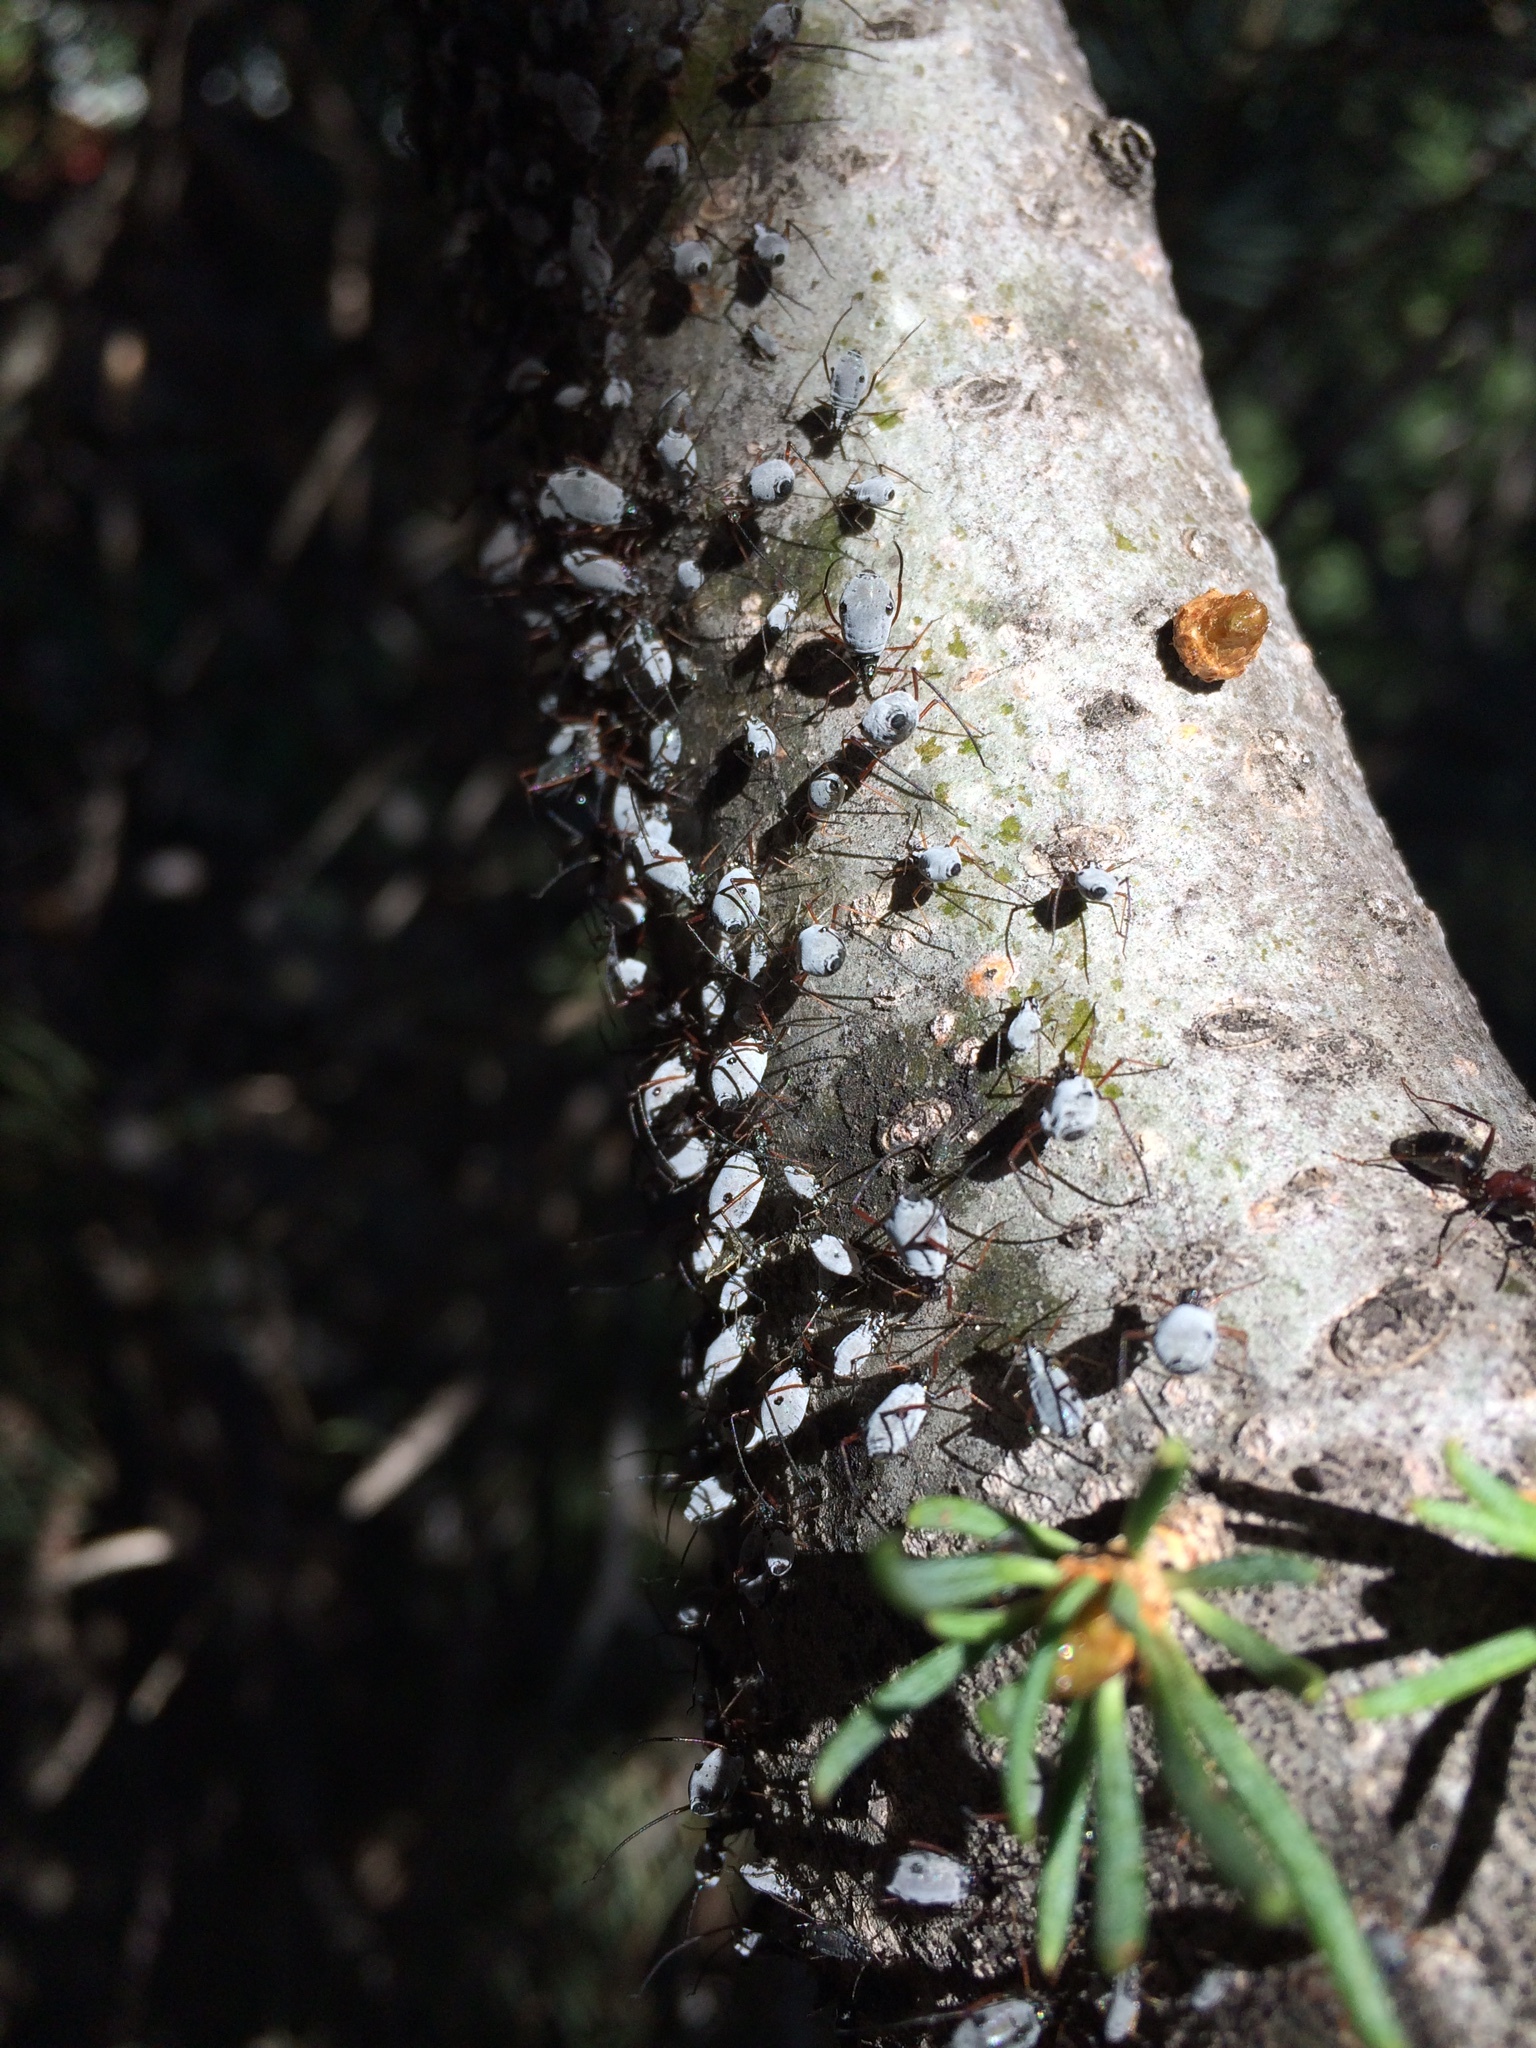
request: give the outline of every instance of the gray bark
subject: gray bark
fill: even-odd
[[[663,544],[635,549],[649,616],[667,616],[674,561],[704,547],[753,462],[790,444],[835,496],[852,474],[899,471],[900,518],[844,535],[809,475],[670,627],[695,679],[677,693],[685,751],[667,803],[704,895],[729,859],[759,865],[766,932],[780,953],[812,910],[845,933],[847,966],[819,991],[735,983],[729,1023],[709,1032],[696,1009],[713,933],[652,895],[652,967],[707,1058],[726,1035],[771,1024],[767,1089],[747,1114],[713,1117],[719,1163],[734,1131],[766,1164],[751,1353],[698,1420],[696,1461],[741,1497],[710,1533],[725,1573],[767,1501],[802,1552],[784,1594],[760,1610],[722,1594],[708,1643],[726,1734],[745,1751],[758,1851],[780,1863],[828,1947],[870,1959],[856,2010],[892,2019],[1015,1985],[1030,1932],[1030,1860],[1009,1843],[966,1716],[924,1715],[825,1820],[809,1814],[805,1763],[839,1716],[917,1644],[882,1614],[851,1557],[924,1491],[967,1490],[1049,1521],[1088,1516],[1125,1495],[1163,1425],[1185,1436],[1234,1529],[1280,1517],[1336,1558],[1321,1592],[1245,1604],[1294,1648],[1333,1648],[1344,1673],[1318,1712],[1246,1691],[1233,1709],[1338,1858],[1366,1921],[1396,1938],[1403,2012],[1426,2043],[1515,2041],[1530,2030],[1531,1739],[1509,1717],[1459,1733],[1406,1826],[1391,1825],[1416,1726],[1351,1728],[1338,1696],[1388,1670],[1367,1644],[1444,1647],[1476,1632],[1507,1582],[1462,1551],[1400,1527],[1412,1496],[1437,1489],[1448,1435],[1518,1477],[1531,1441],[1530,1294],[1493,1226],[1459,1223],[1436,1259],[1451,1200],[1365,1162],[1424,1121],[1401,1087],[1470,1105],[1499,1124],[1496,1164],[1527,1154],[1533,1121],[1371,803],[1220,436],[1142,186],[1124,187],[1083,62],[1053,0],[938,0],[861,22],[815,0],[801,38],[858,52],[783,55],[760,106],[731,112],[716,94],[752,12],[710,10],[693,36],[675,102],[701,155],[651,238],[636,230],[641,161],[668,121],[633,126],[622,90],[607,106],[600,235],[618,253],[610,359],[636,391],[601,467],[654,504],[669,500],[649,452],[668,396],[691,393],[700,472]],[[1199,1915],[1218,1899],[1162,1827],[1145,2029],[1172,2039],[1323,2041],[1340,2037],[1325,1974]],[[828,699],[822,599],[864,565],[897,582],[897,541],[906,565],[897,644],[945,698],[832,820],[801,836],[783,827],[806,775],[839,751],[868,695],[845,686]],[[1095,1005],[1094,1059],[1122,1061],[1120,1113],[1079,1146],[1047,1145],[1034,1176],[974,1170],[976,1144],[1020,1113],[1021,1073],[965,1063],[1007,1014],[1007,991],[1040,991],[1055,1044]],[[1203,1376],[1114,1386],[1116,1337],[1188,1286],[1232,1293],[1219,1312],[1247,1333]],[[1260,593],[1273,621],[1253,667],[1218,691],[1194,690],[1164,651],[1172,612],[1209,586]],[[781,296],[746,310],[725,255],[669,333],[650,280],[670,241],[698,229],[728,244],[794,222]],[[927,1299],[893,1288],[878,1226],[900,1184],[939,1192],[955,1230],[950,1286]],[[826,392],[821,349],[856,342],[876,362],[908,335],[842,445],[817,452],[796,420]],[[1026,1333],[1049,1341],[1087,1396],[1088,1432],[1072,1444],[1040,1433],[1007,1361]],[[963,1852],[979,1876],[966,1907],[922,1916],[883,1896],[892,1857],[916,1838]],[[1087,858],[1131,877],[1128,933],[1097,907],[1052,936],[1024,909]],[[788,1448],[739,1453],[763,1386],[793,1363],[805,1364],[813,1411]],[[907,909],[893,877],[913,829],[973,854],[953,895]],[[908,1454],[869,1460],[863,1422],[898,1379],[926,1382],[931,1413]],[[750,713],[774,727],[783,755],[722,802],[719,762]],[[1427,1926],[1470,1779],[1463,1833],[1491,1835],[1454,1913]],[[886,1314],[883,1342],[853,1385],[829,1378],[830,1344],[871,1308]],[[804,1239],[824,1227],[866,1246],[866,1278],[839,1289],[811,1266]],[[756,670],[750,648],[765,606],[788,585],[803,597],[799,623]],[[1088,2029],[1104,1985],[1074,1965],[1059,1997],[1068,2039]],[[1202,2017],[1187,1993],[1223,1957],[1255,1965]],[[813,1213],[788,1195],[781,1163],[809,1166],[831,1191]],[[778,362],[757,361],[740,336],[756,318],[780,339]],[[1502,1745],[1513,1750],[1497,1812],[1478,1806]],[[702,1204],[709,1174],[671,1206]]]

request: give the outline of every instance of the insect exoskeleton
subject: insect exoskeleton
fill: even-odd
[[[843,502],[849,506],[866,510],[887,510],[893,505],[896,497],[896,487],[892,480],[882,475],[851,480],[843,491]]]
[[[845,1240],[834,1233],[826,1232],[812,1239],[808,1247],[813,1258],[822,1269],[835,1277],[846,1278],[855,1276],[860,1268],[857,1254]]]
[[[712,1476],[696,1482],[685,1498],[682,1511],[685,1520],[696,1524],[711,1521],[726,1513],[735,1503],[735,1495],[718,1479]]]
[[[706,1207],[709,1220],[730,1231],[739,1231],[749,1222],[761,1199],[765,1183],[764,1169],[755,1155],[744,1151],[731,1154],[721,1167],[708,1191]]]
[[[652,727],[647,736],[647,757],[651,779],[655,781],[665,776],[680,764],[682,753],[682,736],[680,727],[674,722],[668,721]]]
[[[761,889],[751,869],[744,866],[732,866],[722,875],[711,900],[711,917],[723,931],[732,933],[742,931],[757,920],[761,913]]]
[[[817,978],[830,977],[841,969],[846,959],[846,947],[839,935],[830,926],[814,923],[802,929],[796,940],[796,956],[800,973]]]
[[[760,360],[770,362],[778,360],[780,353],[780,344],[770,330],[758,323],[752,323],[747,327],[745,338],[750,347]]]
[[[1076,871],[1072,877],[1073,886],[1089,903],[1104,904],[1110,902],[1123,885],[1117,877],[1101,867],[1091,864]]]
[[[879,1340],[883,1325],[881,1317],[870,1317],[862,1321],[840,1339],[833,1350],[832,1365],[833,1377],[839,1379],[855,1378],[873,1353]]]
[[[869,390],[870,372],[866,359],[859,349],[850,347],[839,354],[830,367],[828,407],[833,428],[840,432],[858,410]]]
[[[759,462],[749,471],[746,480],[747,494],[755,506],[768,506],[784,502],[792,495],[795,485],[795,471],[793,465],[783,457],[770,457]]]
[[[618,597],[630,594],[638,587],[634,573],[624,562],[592,549],[577,549],[563,553],[560,558],[562,568],[577,587],[594,595]]]
[[[872,677],[887,647],[892,623],[896,613],[896,596],[884,578],[872,570],[858,572],[845,586],[839,599],[838,620],[844,642],[863,680]]]
[[[690,558],[685,558],[677,562],[674,573],[674,594],[679,601],[683,601],[695,595],[703,587],[705,576],[698,563]]]
[[[675,242],[670,248],[669,259],[673,276],[681,282],[691,283],[701,281],[709,275],[712,267],[711,253],[705,243],[692,237]]]
[[[617,655],[635,680],[657,690],[663,690],[671,683],[674,671],[673,657],[663,637],[648,620],[636,619],[618,642]]]
[[[740,750],[752,761],[772,760],[778,752],[778,739],[772,728],[759,718],[750,718],[746,721]]]
[[[688,1791],[688,1807],[693,1814],[708,1817],[722,1813],[740,1784],[744,1767],[742,1758],[720,1747],[709,1750],[690,1775]]]
[[[695,1074],[691,1056],[684,1051],[665,1055],[636,1092],[636,1106],[643,1125],[649,1130],[663,1112],[686,1097],[695,1088]]]
[[[810,812],[817,818],[828,816],[838,809],[846,799],[849,792],[847,780],[836,770],[829,767],[819,770],[810,777],[806,786],[806,803]]]
[[[810,1391],[799,1368],[790,1367],[779,1373],[770,1385],[762,1401],[756,1426],[743,1448],[750,1451],[762,1444],[785,1440],[801,1427],[809,1413]]]
[[[709,1070],[710,1093],[718,1107],[729,1107],[744,1104],[760,1091],[770,1057],[768,1049],[760,1040],[744,1037],[732,1041],[716,1057]]]
[[[874,699],[860,718],[860,728],[869,745],[885,752],[910,737],[917,727],[920,709],[915,698],[904,690],[892,690]]]
[[[701,1397],[707,1397],[721,1383],[736,1372],[747,1352],[751,1335],[751,1322],[749,1318],[742,1317],[729,1323],[712,1341],[705,1350],[695,1391]]]
[[[785,236],[761,223],[756,223],[752,229],[751,259],[764,271],[776,272],[784,268],[790,255],[790,244]]]
[[[679,139],[667,139],[657,144],[646,156],[643,167],[646,174],[659,179],[666,179],[680,182],[688,174],[689,156],[686,141]]]
[[[1214,1361],[1219,1341],[1219,1328],[1212,1310],[1190,1293],[1182,1297],[1157,1321],[1152,1333],[1152,1349],[1159,1363],[1175,1375],[1193,1375],[1208,1369]]]
[[[1270,620],[1265,604],[1250,590],[1230,595],[1213,588],[1183,605],[1174,617],[1172,634],[1175,651],[1187,670],[1199,680],[1216,684],[1239,677],[1258,654]]]
[[[1029,1394],[1042,1432],[1075,1439],[1085,1428],[1086,1414],[1082,1399],[1065,1370],[1036,1345],[1024,1346],[1023,1357]]]
[[[1039,1125],[1047,1137],[1071,1144],[1086,1138],[1096,1127],[1101,1103],[1096,1086],[1088,1074],[1067,1074],[1055,1082],[1049,1099],[1039,1112]]]
[[[691,481],[697,476],[698,462],[696,445],[692,437],[681,427],[675,426],[663,431],[655,445],[655,453],[664,471],[672,478],[682,481]]]
[[[762,13],[750,33],[745,47],[748,58],[759,64],[767,62],[798,37],[802,16],[802,7],[789,0],[777,0]]]
[[[1021,1001],[1009,1017],[1003,1028],[1002,1039],[1007,1056],[1011,1057],[1026,1054],[1033,1049],[1039,1039],[1042,1023],[1041,1008],[1036,998],[1028,997]]]
[[[866,1425],[866,1450],[871,1457],[900,1455],[910,1447],[927,1418],[927,1394],[924,1386],[917,1382],[903,1382],[889,1392],[871,1414]]]
[[[904,1194],[897,1197],[884,1226],[905,1270],[915,1278],[932,1284],[943,1278],[949,1259],[949,1235],[947,1219],[938,1201],[930,1196]]]
[[[622,487],[597,471],[581,464],[555,472],[547,481],[538,499],[538,510],[543,517],[591,527],[606,527],[621,524],[626,512],[626,495]]]
[[[912,864],[924,881],[936,886],[955,881],[962,871],[962,857],[955,847],[947,845],[932,848],[920,847],[914,849],[911,855]]]

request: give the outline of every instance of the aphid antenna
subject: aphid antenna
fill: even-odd
[[[862,299],[862,292],[857,292],[837,317],[818,356],[809,363],[793,390],[785,410],[785,419],[790,418],[805,382],[819,360],[825,374],[830,378],[830,366],[827,360],[827,353],[836,334],[837,329]]]
[[[792,219],[786,217],[785,226],[799,236],[806,244],[829,280],[832,280],[833,275],[821,255],[811,234]]]
[[[885,370],[907,344],[926,323],[926,318],[920,320],[904,334],[871,375],[869,386],[869,394],[873,392]]]
[[[842,53],[864,58],[868,61],[883,63],[889,60],[872,52],[862,50],[857,47],[825,42],[797,42],[783,46],[779,54],[800,56],[812,53]]]
[[[923,803],[934,805],[958,819],[961,814],[945,800],[915,784],[887,760],[871,772],[870,779],[894,790],[897,794],[915,798]]]
[[[720,1923],[699,1933],[690,1933],[659,1957],[647,1973],[637,1991],[637,1997],[644,1993],[663,1969],[670,1963],[690,1949],[714,1940],[717,1936],[725,1938],[727,1944],[743,1930],[744,1923],[739,1920]],[[697,1901],[704,1887],[701,1881],[696,1880],[685,1926],[690,1926]],[[710,1959],[705,1959],[704,1967],[708,1967]]]
[[[587,1883],[595,1882],[610,1862],[631,1842],[666,1820],[688,1814],[692,1809],[685,1804],[659,1814],[626,1835],[609,1851],[589,1875]]]
[[[923,683],[933,694],[960,726],[984,769],[991,772],[981,751],[980,738],[991,736],[979,732],[967,722],[944,695],[931,677],[923,676]]]

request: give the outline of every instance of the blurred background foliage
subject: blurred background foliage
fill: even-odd
[[[1528,1081],[1536,1077],[1536,567],[1536,11],[1513,0],[1069,0],[1069,10],[1106,103],[1149,127],[1157,144],[1158,216],[1182,301],[1197,328],[1223,425],[1324,672],[1340,698],[1373,791],[1505,1050]]]
[[[625,2043],[805,2038],[801,1984],[769,1977],[746,2005],[689,1970],[632,1994],[690,1895],[687,1828],[668,1820],[590,1876],[619,1836],[676,1803],[694,1752],[648,1738],[691,1727],[691,1662],[656,1628],[678,1596],[675,1540],[650,1500],[679,1331],[629,1178],[629,1131],[577,882],[559,883],[517,785],[535,744],[538,655],[481,570],[483,448],[506,424],[487,394],[486,308],[466,314],[452,178],[429,189],[411,139],[411,95],[452,26],[387,4],[0,0],[0,1726],[0,2038],[33,2044]],[[1234,448],[1386,812],[1512,1057],[1536,1074],[1531,527],[1536,480],[1536,29],[1513,0],[1077,0],[1072,11],[1106,100],[1156,135],[1161,223]],[[391,1491],[375,1460],[391,1444],[419,1466]]]

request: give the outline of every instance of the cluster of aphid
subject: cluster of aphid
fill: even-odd
[[[819,915],[792,896],[786,868],[797,849],[828,844],[861,792],[920,805],[929,799],[898,765],[933,702],[958,715],[894,639],[905,577],[837,558],[822,580],[826,649],[853,709],[841,739],[786,795],[777,778],[786,751],[762,717],[747,715],[698,791],[689,784],[680,704],[707,681],[691,608],[713,577],[762,561],[775,537],[762,522],[801,493],[816,496],[846,537],[898,512],[897,473],[862,462],[834,489],[820,473],[856,434],[890,360],[835,341],[849,306],[786,400],[783,445],[707,475],[708,419],[685,389],[668,394],[642,431],[614,430],[636,407],[620,340],[619,299],[643,273],[655,329],[696,315],[718,269],[735,265],[728,320],[769,377],[786,352],[764,309],[789,297],[798,264],[822,258],[797,222],[754,221],[729,245],[698,215],[662,231],[706,172],[709,151],[677,119],[671,97],[703,11],[690,1],[630,100],[651,109],[639,207],[609,253],[599,204],[573,188],[563,243],[552,219],[561,185],[585,188],[610,103],[580,68],[534,70],[530,90],[550,111],[549,155],[505,174],[504,210],[538,303],[536,332],[553,332],[562,307],[580,368],[563,381],[535,354],[518,356],[505,381],[514,402],[543,398],[559,451],[488,539],[480,557],[488,583],[516,589],[554,732],[527,785],[575,866],[595,871],[609,996],[648,1020],[652,1049],[633,1095],[635,1122],[659,1181],[693,1206],[680,1266],[709,1308],[684,1358],[685,1390],[701,1423],[678,1497],[684,1518],[738,1530],[733,1592],[749,1608],[767,1602],[793,1571],[794,1439],[811,1417],[815,1387],[881,1382],[845,1447],[869,1461],[901,1457],[932,1412],[933,1302],[951,1293],[957,1268],[986,1250],[945,1206],[967,1165],[936,1173],[920,1136],[835,1185],[776,1145],[772,1125],[781,1080],[824,1061],[806,1012],[836,1013],[859,918]],[[1119,1112],[1082,1019],[1045,1061],[1048,998],[1016,994],[974,1062],[1006,1083],[1004,1118],[966,1156],[999,1164],[1037,1195],[1052,1183],[1083,1194],[1055,1165]],[[1480,1147],[1438,1131],[1393,1144],[1393,1159],[1529,1243],[1536,1224],[1536,1183],[1529,1171],[1488,1172],[1492,1132]],[[1107,908],[1122,947],[1130,936],[1131,884],[1081,848],[1055,861],[1037,901],[970,892],[1007,909],[1008,989],[1013,924],[1024,910],[1049,934]],[[1251,661],[1268,620],[1257,598],[1210,591],[1183,607],[1172,640],[1191,677],[1219,686]],[[1175,1377],[1211,1369],[1225,1336],[1210,1295],[1187,1289],[1156,1318],[1120,1332],[1117,1384],[1125,1385],[1143,1348]],[[717,85],[725,109],[757,106],[787,61],[833,47],[803,38],[801,7],[776,0],[750,26]],[[699,1884],[719,1882],[726,1838],[750,1819],[741,1755],[717,1718],[689,1785],[688,1810],[708,1822]],[[1070,1441],[1087,1429],[1087,1404],[1061,1356],[1027,1339],[1013,1355],[1040,1433]],[[938,890],[962,895],[966,869],[1002,886],[960,837],[932,846],[913,825],[889,875],[918,907]],[[762,605],[736,674],[770,672],[802,619],[800,590],[784,583]],[[1008,2000],[961,2024],[955,2048],[1026,2048],[1040,2028],[1034,2004]],[[897,1865],[891,1896],[931,1905],[968,1880],[953,1859],[915,1850]],[[710,842],[711,820],[748,791],[762,827],[728,848]],[[739,1866],[747,1887],[795,1905],[788,1882],[768,1864]],[[585,10],[570,0],[547,35],[578,49]],[[818,366],[822,381],[806,416],[791,415]],[[688,553],[656,551],[676,534],[693,536]],[[623,465],[607,452],[616,438],[634,449]]]

